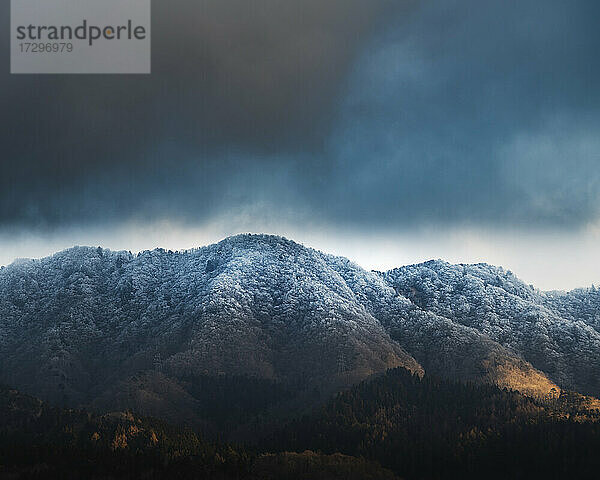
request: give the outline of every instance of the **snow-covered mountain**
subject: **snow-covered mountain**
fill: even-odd
[[[418,363],[393,340],[379,321],[371,315],[323,254],[280,238],[264,236],[237,236],[208,247],[181,253],[157,250],[134,255],[95,248],[74,248],[41,260],[21,261],[0,271],[0,381],[51,399],[85,404],[118,382],[146,370],[159,370],[168,378],[205,374],[249,375],[326,388],[338,388],[394,366],[403,366],[416,372],[423,371]]]
[[[458,328],[467,328],[477,332],[517,354],[547,375],[561,386],[584,393],[596,395],[600,394],[600,306],[596,289],[567,293],[541,292],[522,282],[509,271],[485,264],[469,265],[453,265],[440,261],[431,261],[423,264],[403,267],[383,274],[386,281],[421,310],[433,313],[450,321]]]
[[[70,404],[89,404],[101,398],[105,405],[118,396],[117,385],[135,389],[142,379],[160,378],[163,404],[187,405],[187,392],[179,379],[202,375],[249,375],[326,391],[338,389],[391,367],[402,366],[419,373],[426,371],[453,378],[490,382],[542,396],[564,387],[600,395],[600,341],[597,294],[593,291],[558,295],[539,293],[501,269],[484,265],[454,266],[441,262],[430,262],[382,273],[365,271],[345,258],[330,256],[279,237],[260,235],[239,235],[210,246],[186,252],[148,251],[137,255],[94,248],[77,247],[40,260],[19,261],[0,270],[0,381],[36,395]]]

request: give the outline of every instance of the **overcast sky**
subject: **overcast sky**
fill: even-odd
[[[9,76],[8,35],[0,46],[0,132],[0,265],[19,257],[45,255],[74,244],[100,245],[115,249],[186,248],[216,241],[227,235],[246,231],[282,234],[321,249],[348,256],[365,267],[381,269],[438,257],[454,262],[487,262],[501,265],[544,290],[600,284],[600,32],[600,4],[593,0],[327,0],[173,0],[153,3],[153,75],[147,76]],[[0,17],[8,24],[8,2],[1,2]]]

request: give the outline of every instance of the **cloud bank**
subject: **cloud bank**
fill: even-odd
[[[600,5],[592,0],[559,1],[509,0],[435,0],[416,2],[376,0],[287,1],[265,0],[155,2],[153,14],[153,73],[150,77],[92,76],[1,76],[0,142],[3,148],[0,179],[0,228],[50,228],[170,219],[196,226],[219,217],[262,223],[267,219],[301,223],[311,219],[339,227],[408,229],[424,226],[486,226],[561,230],[583,228],[600,217],[600,91],[598,87],[600,34],[594,21],[600,16]],[[1,60],[7,65],[8,45],[2,44]],[[0,16],[8,19],[8,6],[1,6]]]

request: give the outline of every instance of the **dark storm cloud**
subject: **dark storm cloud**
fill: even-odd
[[[341,121],[332,141],[330,156],[336,159],[334,194],[338,200],[330,216],[380,224],[455,223],[519,224],[564,227],[582,225],[600,216],[600,90],[598,86],[600,34],[594,19],[600,18],[600,7],[593,1],[557,1],[510,0],[483,2],[462,0],[422,2],[418,10],[381,36],[356,68],[342,107]]]
[[[11,76],[4,72],[0,78],[1,91],[0,140],[2,147],[0,222],[57,223],[108,218],[113,214],[144,213],[145,206],[160,194],[168,205],[184,199],[193,211],[199,213],[218,184],[226,184],[233,177],[227,170],[241,167],[221,159],[220,151],[242,150],[252,152],[312,149],[322,143],[330,126],[331,105],[337,91],[361,46],[386,13],[397,8],[387,0],[305,0],[301,1],[263,0],[163,0],[153,2],[153,75],[148,76]],[[2,43],[1,64],[8,65],[8,41]],[[8,2],[2,2],[0,16],[8,24]],[[200,185],[183,185],[181,177],[201,181]],[[178,192],[187,188],[188,198]]]
[[[419,2],[348,0],[312,1],[178,1],[153,4],[153,75],[149,77],[1,77],[1,139],[3,147],[0,218],[4,225],[23,223],[56,224],[168,216],[194,222],[249,206],[272,215],[288,216],[300,212],[334,223],[404,227],[425,223],[523,224],[558,227],[580,225],[599,217],[600,191],[600,91],[598,87],[599,7],[594,0],[491,0],[430,0]],[[7,45],[2,46],[6,66]]]

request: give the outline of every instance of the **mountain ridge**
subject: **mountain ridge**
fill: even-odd
[[[425,371],[450,378],[496,384],[536,396],[553,396],[565,387],[593,395],[600,394],[595,374],[600,371],[600,335],[593,327],[595,311],[590,307],[586,321],[577,318],[581,296],[567,292],[568,305],[555,306],[556,298],[534,290],[505,269],[484,264],[454,266],[438,260],[382,272],[367,271],[344,257],[330,255],[278,236],[241,234],[201,248],[175,252],[163,249],[147,250],[134,255],[124,251],[115,252],[97,247],[75,247],[39,260],[18,261],[0,270],[0,359],[5,367],[0,373],[0,380],[45,398],[76,405],[90,405],[108,391],[121,383],[126,390],[138,388],[129,379],[141,372],[159,371],[174,384],[168,388],[159,381],[155,390],[180,391],[182,378],[197,375],[248,375],[292,384],[304,391],[334,392],[389,368],[401,366],[421,375]],[[570,312],[568,320],[557,315],[559,311]],[[115,392],[113,398],[128,398],[128,394]]]

